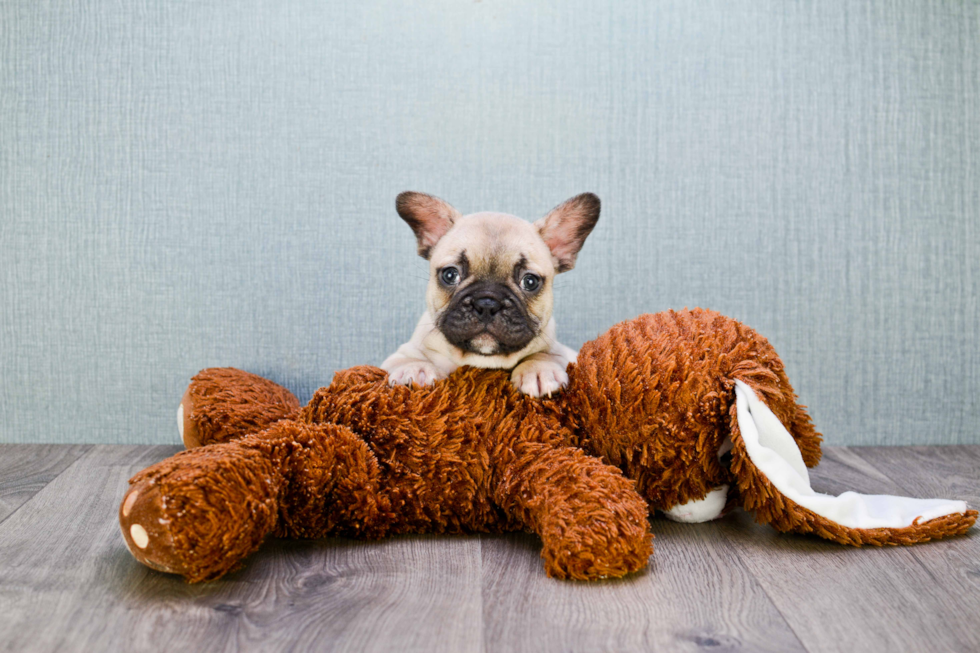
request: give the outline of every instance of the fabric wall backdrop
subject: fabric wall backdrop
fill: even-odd
[[[980,3],[744,0],[597,3],[584,0],[375,1],[108,2],[45,3],[0,2],[0,442],[177,442],[174,409],[189,377],[203,366],[239,366],[286,384],[304,401],[339,368],[380,361],[408,337],[421,309],[427,267],[392,206],[397,192],[410,188],[440,195],[465,212],[495,209],[534,219],[575,192],[594,191],[603,199],[602,217],[576,268],[557,283],[557,314],[560,337],[573,347],[635,314],[689,306],[708,306],[743,320],[770,338],[829,444],[980,443],[980,307]]]

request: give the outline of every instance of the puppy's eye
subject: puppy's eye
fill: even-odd
[[[460,281],[461,276],[457,267],[449,266],[442,269],[439,273],[439,278],[445,285],[452,286],[457,285]]]
[[[521,279],[520,285],[523,290],[529,292],[535,292],[540,286],[543,280],[538,275],[531,273],[526,273]]]

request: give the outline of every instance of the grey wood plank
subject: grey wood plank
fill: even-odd
[[[656,519],[657,549],[648,572],[627,579],[589,584],[547,580],[540,565],[538,539],[528,535],[486,536],[478,537],[405,537],[372,544],[330,539],[318,542],[271,541],[242,570],[217,583],[192,585],[140,566],[129,556],[118,533],[115,512],[129,475],[176,450],[172,447],[97,447],[86,453],[0,525],[0,650],[301,650],[529,650],[769,649],[776,650],[968,650],[980,648],[977,591],[980,576],[976,536],[900,549],[849,549],[814,538],[781,535],[738,512],[710,525],[682,525]],[[958,497],[980,504],[976,477],[978,448],[827,449],[824,462],[813,473],[814,487],[827,492],[858,491]],[[0,474],[0,487],[18,473]]]
[[[187,616],[209,619],[222,612],[234,616],[234,645],[225,650],[412,651],[478,651],[481,644],[479,537],[411,536],[372,542],[331,539],[319,541],[272,541],[250,561],[245,569],[212,585],[213,594],[199,595],[202,586],[181,586],[188,599]],[[222,630],[214,623],[186,643],[192,647],[210,643]]]
[[[121,447],[96,446],[0,526],[0,603],[0,651],[177,650],[237,651],[242,650],[384,650],[467,651],[481,648],[480,561],[478,537],[405,537],[374,543],[333,540],[315,542],[271,541],[243,569],[218,582],[194,585],[139,565],[129,554],[118,531],[116,511],[129,477],[136,471],[176,451],[173,447]]]
[[[953,445],[947,446],[857,447],[850,449],[857,455],[890,478],[909,495],[922,496],[933,496],[965,500],[973,508],[980,508],[980,445]]]
[[[694,651],[705,650],[802,651],[803,646],[760,587],[735,554],[716,523],[689,525],[654,519],[655,552],[646,571],[622,579],[584,583],[546,578],[541,563],[539,538],[529,535],[483,536],[485,651]]]
[[[740,511],[720,522],[739,554],[809,651],[857,651],[977,650],[980,645],[977,638],[979,609],[960,583],[950,582],[950,576],[965,578],[976,565],[967,559],[974,552],[969,537],[909,547],[861,548],[845,547],[810,536],[784,535],[754,523],[749,515]],[[835,494],[849,489],[869,493],[912,494],[860,454],[845,448],[826,448],[824,459],[812,474],[814,489]],[[931,470],[941,476],[942,466],[936,465]],[[893,452],[901,457],[903,447],[896,447]]]
[[[954,446],[902,447],[862,447],[854,450],[860,457],[891,477],[904,494],[923,497],[940,497],[965,500],[971,509],[980,509],[980,445],[959,445]],[[946,629],[958,635],[958,639],[969,644],[971,650],[980,650],[980,528],[975,526],[963,537],[909,548],[908,552],[915,561],[930,574],[933,582],[946,587],[955,598],[950,608],[937,615]]]
[[[89,449],[91,445],[29,444],[0,444],[0,524],[2,522]]]

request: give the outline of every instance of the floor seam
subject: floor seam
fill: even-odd
[[[14,510],[0,520],[0,528],[11,517],[19,511],[25,506],[35,500],[37,496],[53,482],[60,477],[90,453],[94,449],[96,445],[80,445],[86,447],[72,462],[45,483],[26,500],[15,508]],[[77,445],[64,445],[67,446],[79,446]]]
[[[804,651],[810,653],[810,649],[796,629],[773,598],[765,584],[753,570],[748,566],[738,550],[734,547],[731,548],[748,573],[755,581],[763,592],[770,603],[783,620],[787,627],[794,635]]]

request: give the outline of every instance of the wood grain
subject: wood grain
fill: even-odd
[[[128,478],[136,471],[175,452],[178,448],[97,446],[0,525],[0,638],[0,650],[18,651],[197,650],[354,650],[477,651],[481,644],[479,537],[411,537],[368,543],[335,540],[270,542],[240,571],[216,583],[192,585],[141,566],[128,553],[119,534],[116,512]]]
[[[851,448],[853,452],[888,476],[910,496],[932,496],[966,500],[974,508],[980,507],[980,446],[953,445],[949,446],[864,447]]]
[[[864,651],[945,650],[977,650],[979,602],[952,578],[968,578],[977,557],[970,563],[975,536],[909,547],[849,549],[814,537],[783,535],[753,523],[748,515],[740,512],[723,524],[731,543],[809,651],[859,650]],[[813,472],[813,486],[821,491],[835,493],[849,489],[872,493],[912,494],[897,483],[892,473],[883,471],[861,453],[848,449],[828,448],[820,466]],[[950,471],[937,462],[927,472],[940,478]],[[895,472],[904,477],[910,472],[900,465]]]
[[[0,651],[187,650],[466,651],[717,650],[829,651],[980,650],[980,538],[976,535],[913,547],[851,549],[810,537],[781,535],[739,511],[711,524],[686,525],[655,519],[656,551],[646,572],[621,580],[587,583],[556,581],[543,576],[538,538],[530,535],[405,537],[371,543],[333,539],[318,541],[270,541],[239,571],[216,583],[193,585],[138,565],[126,550],[117,529],[116,511],[130,474],[176,451],[178,447],[100,446],[89,448],[29,445],[0,460],[0,496],[25,498],[0,526]],[[980,447],[826,449],[824,461],[812,474],[814,487],[826,492],[858,491],[957,497],[979,504]]]
[[[46,445],[0,444],[0,524],[2,522],[90,448],[90,445]]]
[[[239,572],[207,586],[189,586],[171,578],[159,579],[171,591],[179,591],[189,598],[183,618],[198,624],[195,632],[181,635],[181,643],[191,650],[211,644],[216,636],[230,637],[227,650],[420,651],[479,651],[481,642],[481,620],[479,586],[479,537],[411,536],[370,543],[336,539],[317,541],[271,541]],[[155,594],[147,590],[145,598]]]
[[[930,446],[926,447],[871,447],[854,449],[858,455],[892,478],[905,494],[912,496],[964,499],[972,509],[980,508],[980,446]],[[930,577],[932,582],[945,588],[954,599],[944,611],[935,613],[934,617],[950,633],[946,641],[963,643],[963,650],[980,650],[980,531],[975,527],[963,537],[909,548],[907,553]]]
[[[485,536],[483,550],[484,578],[483,590],[485,651],[582,651],[715,650],[799,651],[805,650],[761,588],[735,554],[716,524],[682,525],[657,518],[654,522],[655,552],[646,571],[623,579],[586,583],[553,580],[545,577],[539,555],[541,542],[532,535]]]

